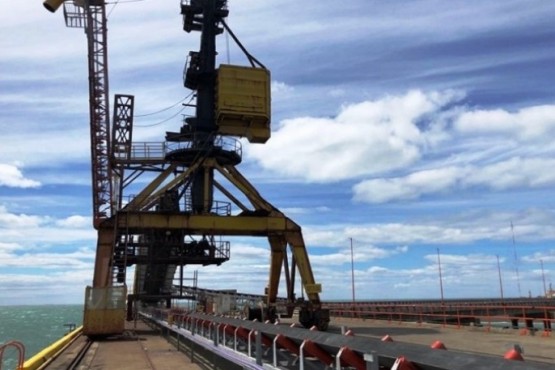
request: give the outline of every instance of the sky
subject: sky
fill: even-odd
[[[301,225],[316,281],[323,285],[323,300],[352,299],[351,273],[354,272],[356,300],[440,298],[442,285],[444,298],[491,297],[540,296],[555,277],[555,113],[555,2],[543,0],[470,1],[462,0],[352,0],[348,2],[229,0],[230,13],[227,22],[246,48],[272,72],[272,137],[265,145],[243,142],[243,162],[237,167],[267,200]],[[37,1],[14,1],[0,15],[0,290],[0,305],[82,303],[85,285],[91,285],[97,235],[92,226],[86,40],[82,29],[65,28],[62,11],[51,14]],[[184,33],[178,0],[119,1],[108,5],[109,92],[135,95],[134,141],[162,142],[166,131],[178,131],[183,114],[193,114],[179,105],[191,93],[182,86],[183,69],[188,52],[199,48],[199,33]],[[269,270],[269,245],[261,238],[232,238],[231,260],[218,267],[186,266],[187,277],[198,269],[198,286],[263,294]],[[238,47],[224,34],[218,38],[218,63],[248,64]]]

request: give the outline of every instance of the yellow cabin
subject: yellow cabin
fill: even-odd
[[[216,119],[218,126],[218,134],[246,137],[252,143],[264,143],[270,138],[271,132],[270,126],[271,114],[271,106],[270,71],[266,69],[240,66],[222,65],[218,68],[216,86]]]

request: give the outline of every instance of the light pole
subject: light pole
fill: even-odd
[[[500,264],[499,255],[496,255],[497,259],[497,263],[499,279],[500,289],[501,300],[503,303],[504,299],[503,288],[501,271]]]
[[[354,261],[353,244],[353,240],[352,238],[348,238],[350,239],[350,245],[351,259],[352,287],[352,299],[353,305],[355,302],[355,289],[354,270]]]
[[[547,298],[547,290],[545,276],[543,261],[541,258],[540,260],[542,275],[543,284],[544,292],[544,297]]]
[[[441,302],[442,306],[444,303],[444,295],[443,291],[442,274],[440,257],[440,251],[438,247],[437,250],[438,265],[439,275],[440,284]]]

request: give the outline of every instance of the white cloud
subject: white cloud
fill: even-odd
[[[343,106],[336,118],[323,118],[307,117],[284,120],[277,131],[273,132],[271,140],[263,146],[251,146],[247,148],[249,155],[260,163],[263,168],[273,170],[282,175],[300,178],[310,181],[331,182],[363,176],[374,175],[405,167],[414,163],[421,157],[421,148],[427,144],[425,134],[417,125],[417,121],[428,114],[436,112],[447,103],[460,98],[460,94],[455,92],[429,93],[413,90],[402,96],[388,96],[382,99]]]
[[[34,228],[38,227],[47,221],[43,218],[35,215],[17,214],[9,213],[5,206],[0,206],[0,229],[27,229]]]
[[[285,95],[293,91],[294,91],[294,87],[290,86],[283,82],[277,81],[276,82],[275,80],[271,82],[271,90],[272,96],[278,95],[277,96],[279,97],[281,95]]]
[[[382,248],[372,245],[365,244],[363,245],[358,244],[355,249],[354,247],[353,260],[358,263],[356,264],[386,258],[405,253],[408,251],[408,247],[386,248]],[[321,255],[313,255],[309,258],[313,264],[322,266],[339,265],[351,263],[351,258],[350,249],[343,249],[345,250],[334,253],[328,253]]]
[[[90,217],[86,217],[78,215],[74,215],[64,219],[63,219],[56,221],[56,224],[62,227],[69,228],[89,228],[92,224],[92,218]]]
[[[502,109],[482,110],[469,111],[462,114],[455,122],[455,129],[460,132],[467,135],[509,135],[521,140],[550,140],[555,134],[555,105],[542,105],[523,108],[518,111],[513,113]]]
[[[542,261],[547,264],[548,263],[555,263],[555,249],[551,249],[540,252],[537,252],[530,255],[526,255],[521,258],[522,261],[529,263],[540,263],[540,261]]]
[[[555,167],[555,160],[542,158],[524,158],[516,157],[508,160],[487,165],[479,166],[472,165],[455,167],[454,166],[418,171],[403,177],[391,178],[383,178],[363,181],[353,186],[354,200],[369,203],[380,203],[403,200],[417,199],[424,195],[450,193],[474,187],[485,187],[495,191],[522,188],[535,188],[555,185],[555,173],[544,169]]]
[[[19,168],[15,165],[0,163],[0,186],[14,187],[25,188],[33,188],[38,187],[42,184],[37,181],[25,178]]]
[[[88,268],[92,266],[92,261],[94,261],[95,253],[92,249],[85,248],[81,248],[76,251],[65,253],[28,253],[5,255],[0,259],[0,266],[16,268],[14,267],[36,269],[40,268],[43,269],[54,270],[62,268],[67,270],[84,268]]]
[[[441,218],[420,219],[419,222],[389,223],[364,224],[347,226],[337,229],[327,229],[330,235],[339,234],[339,238],[346,235],[358,240],[379,245],[384,243],[401,245],[426,244],[461,245],[487,240],[495,241],[504,240],[509,241],[514,233],[516,239],[522,242],[529,242],[545,240],[550,240],[555,237],[555,216],[552,212],[535,209],[530,209],[516,213],[493,212],[476,209],[476,210]],[[515,228],[511,231],[511,221]]]
[[[70,242],[83,241],[92,241],[96,239],[96,231],[90,227],[84,228],[76,227],[83,224],[88,217],[74,216],[64,219],[58,220],[52,217],[26,214],[18,214],[8,211],[5,206],[0,206],[0,240],[6,243],[17,243],[21,244],[23,240],[28,247],[39,245],[65,244]]]

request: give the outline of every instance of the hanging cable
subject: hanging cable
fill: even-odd
[[[174,118],[184,111],[184,110],[190,106],[190,104],[193,100],[195,98],[194,91],[181,100],[177,103],[172,106],[173,107],[180,103],[184,106],[175,114],[163,120],[156,123],[151,124],[139,125],[135,125],[134,123],[134,127],[151,127],[159,125],[168,121]],[[186,103],[181,103],[187,98],[190,98]],[[166,108],[165,110],[169,109],[170,108]],[[136,117],[138,116],[133,116]]]
[[[226,42],[226,49],[227,63],[230,64],[230,54],[229,37],[229,32],[226,32],[225,36]]]
[[[183,107],[175,114],[163,120],[156,123],[151,124],[139,125],[134,124],[133,126],[136,127],[140,127],[142,128],[147,127],[151,127],[159,125],[168,121],[174,118],[183,112],[187,107]]]
[[[194,93],[195,92],[191,92],[190,94],[186,96],[182,99],[170,106],[162,109],[161,110],[149,113],[137,115],[134,115],[134,118],[139,118],[153,115],[161,113],[166,111],[180,104],[187,99],[191,97]],[[189,104],[190,102],[192,100],[189,100]]]
[[[106,17],[107,18],[109,18],[112,12],[118,4],[120,1],[121,0],[116,0],[116,1],[113,6],[108,13]]]
[[[106,2],[105,4],[107,5],[114,4],[113,6],[108,13],[106,17],[109,18],[112,12],[119,3],[124,3],[139,2],[146,1],[144,0],[127,0],[123,1],[117,0],[114,2]]]

